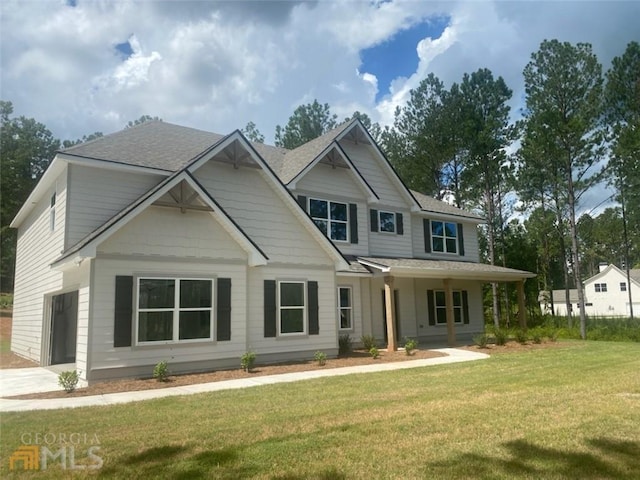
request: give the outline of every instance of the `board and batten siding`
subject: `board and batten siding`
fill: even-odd
[[[65,249],[72,246],[159,183],[164,177],[158,175],[126,171],[113,170],[74,164],[70,164],[69,169],[70,186],[68,199],[69,211]]]
[[[98,257],[94,261],[94,288],[92,298],[92,329],[90,352],[91,357],[89,379],[120,376],[116,373],[105,374],[102,372],[120,368],[137,369],[150,375],[154,365],[163,360],[168,362],[170,368],[179,369],[182,363],[200,363],[211,361],[210,367],[214,366],[216,360],[227,359],[238,359],[246,350],[246,316],[247,292],[246,265],[238,264],[220,264],[210,261],[186,261],[148,258],[136,260],[129,259],[117,260],[110,258],[105,259]],[[211,278],[231,278],[231,341],[185,343],[181,344],[161,344],[149,346],[135,346],[135,341],[131,347],[114,347],[115,281],[116,276],[153,276]],[[138,295],[134,292],[134,302]],[[135,329],[135,317],[133,323]]]
[[[335,274],[332,269],[311,268],[284,268],[265,266],[257,268],[251,268],[248,272],[248,290],[250,294],[247,319],[248,327],[247,346],[257,354],[259,360],[261,355],[268,355],[271,362],[292,358],[290,354],[297,352],[306,352],[308,357],[312,358],[315,351],[322,350],[328,354],[337,353],[337,296]],[[316,281],[318,285],[318,305],[319,333],[315,335],[298,335],[282,337],[265,337],[264,326],[264,280],[289,281]]]
[[[166,257],[238,260],[246,261],[248,255],[208,212],[188,210],[183,213],[177,208],[150,206],[98,247],[99,253]]]
[[[265,173],[256,168],[242,167],[235,169],[232,165],[211,161],[198,168],[194,175],[246,234],[265,252],[270,262],[303,265],[333,265],[333,261],[285,202],[282,195],[289,195],[283,192],[276,192],[275,187],[270,185]]]
[[[412,254],[416,258],[443,260],[466,261],[479,263],[480,262],[478,241],[477,226],[475,223],[466,223],[454,217],[448,220],[444,220],[441,218],[437,218],[438,221],[449,221],[455,223],[461,223],[463,226],[464,256],[453,254],[441,253],[433,252],[429,253],[425,252],[425,238],[423,220],[428,217],[417,215],[412,215],[411,217],[413,248]]]
[[[64,245],[64,235],[66,219],[67,170],[65,169],[58,177],[51,188],[38,202],[18,229],[17,239],[12,336],[11,349],[19,355],[41,363],[45,360],[41,358],[43,327],[43,321],[47,315],[44,310],[46,294],[60,290],[63,284],[63,277],[61,273],[53,270],[48,266],[60,255]],[[51,196],[56,193],[55,211],[55,229],[50,231],[50,210]]]

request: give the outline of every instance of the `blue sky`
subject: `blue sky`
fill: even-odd
[[[384,125],[392,123],[394,109],[405,104],[410,92],[431,72],[447,85],[460,81],[464,73],[488,67],[496,77],[501,75],[514,93],[511,105],[514,119],[518,117],[524,96],[522,72],[530,57],[544,39],[590,43],[606,71],[613,57],[622,54],[628,42],[640,39],[640,2],[524,1],[359,1],[355,0],[262,2],[162,1],[124,0],[113,2],[78,0],[5,0],[0,3],[0,98],[13,102],[15,114],[32,117],[45,124],[58,139],[76,139],[96,131],[112,133],[142,115],[158,116],[166,121],[224,134],[253,122],[271,143],[277,124],[284,125],[296,106],[318,99],[343,119],[358,110]],[[584,198],[585,210],[601,202],[603,190]]]

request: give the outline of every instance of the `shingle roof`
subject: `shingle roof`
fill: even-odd
[[[428,196],[413,190],[410,191],[423,210],[433,212],[453,215],[480,220],[484,220],[483,218],[473,213],[448,204],[447,203]]]

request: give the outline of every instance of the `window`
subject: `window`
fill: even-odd
[[[305,282],[284,282],[279,282],[279,331],[281,335],[296,334],[305,333]]]
[[[594,284],[595,292],[607,292],[607,284],[605,283],[596,283]]]
[[[396,233],[396,216],[394,212],[379,211],[379,232]]]
[[[323,233],[332,240],[341,241],[348,241],[348,205],[344,203],[325,201],[327,200],[309,199],[309,213],[313,220]]]
[[[339,322],[340,320],[339,328],[342,330],[348,330],[352,328],[352,304],[351,287],[338,287],[338,304]]]
[[[50,213],[49,217],[50,223],[50,231],[54,231],[55,227],[55,213],[56,197],[56,193],[54,192],[50,200],[50,209],[49,213]]]
[[[213,340],[213,281],[209,279],[144,278],[138,278],[137,343],[164,342],[178,342],[198,340]]]
[[[622,292],[626,292],[627,290],[627,286],[626,282],[620,282],[620,291]]]
[[[434,291],[435,301],[435,317],[437,325],[446,324],[446,302],[445,291],[437,290]],[[463,323],[463,310],[462,291],[453,291],[454,317],[455,323]]]
[[[431,228],[432,250],[434,252],[440,252],[456,254],[458,253],[457,246],[458,246],[457,233],[457,224],[455,223],[438,221],[431,220]]]

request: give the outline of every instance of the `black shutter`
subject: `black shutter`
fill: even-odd
[[[231,278],[219,278],[217,281],[217,303],[216,307],[217,311],[216,318],[217,331],[216,336],[217,341],[227,341],[231,340]]]
[[[357,208],[357,204],[350,203],[349,206],[350,240],[350,244],[358,244],[358,229]]]
[[[298,203],[302,209],[306,212],[307,210],[307,197],[302,195],[298,195],[297,199]]]
[[[133,276],[116,276],[115,281],[115,306],[114,329],[114,347],[130,347],[132,343],[133,298]]]
[[[430,223],[429,219],[423,219],[424,242],[424,248],[426,253],[431,253],[431,236]]]
[[[436,317],[435,306],[434,291],[432,290],[428,290],[427,292],[428,308],[428,315],[429,317],[428,322],[430,326],[432,326],[436,324]]]
[[[403,227],[403,217],[402,213],[397,213],[395,214],[396,218],[396,231],[398,235],[403,235],[404,232]]]
[[[319,315],[318,292],[318,281],[307,281],[308,297],[307,299],[308,303],[308,313],[309,335],[319,335]]]
[[[276,304],[276,284],[275,280],[264,280],[264,337],[276,337],[277,321],[276,317],[277,313]]]
[[[469,324],[469,312],[468,297],[468,293],[465,289],[462,292],[462,298],[463,316],[463,320],[464,324]]]
[[[371,232],[378,232],[378,211],[374,209],[370,209],[370,214]]]
[[[457,224],[458,244],[459,255],[463,256],[465,255],[464,246],[463,229],[463,225],[459,223]]]

